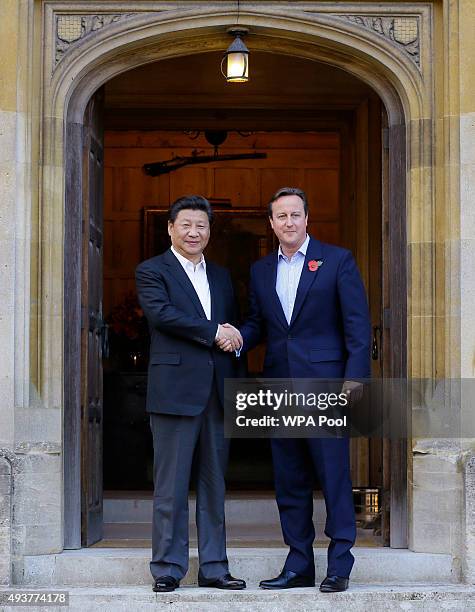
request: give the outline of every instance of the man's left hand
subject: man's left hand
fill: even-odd
[[[361,382],[347,380],[343,384],[341,392],[346,394],[350,404],[354,404],[360,401],[363,397],[364,386]]]

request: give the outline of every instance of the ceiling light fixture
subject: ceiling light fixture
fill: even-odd
[[[248,29],[241,26],[233,26],[227,30],[230,35],[234,36],[234,40],[226,51],[221,63],[221,71],[227,82],[232,83],[247,82],[249,79],[249,51],[242,39],[248,33]],[[223,66],[226,60],[226,71],[224,71]]]

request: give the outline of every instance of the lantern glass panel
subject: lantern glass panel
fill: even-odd
[[[243,53],[229,53],[227,57],[227,80],[231,82],[244,82],[248,80],[248,59],[247,54]]]

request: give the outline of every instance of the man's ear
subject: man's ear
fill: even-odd
[[[169,219],[168,224],[168,235],[171,236],[171,229],[173,226],[172,220],[171,222]]]
[[[272,229],[274,230],[274,226],[272,217],[269,217],[269,221]]]

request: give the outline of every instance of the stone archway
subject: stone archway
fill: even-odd
[[[197,3],[192,9],[96,16],[91,2],[91,14],[84,16],[71,15],[69,21],[49,7],[48,20],[56,37],[49,41],[49,53],[45,59],[45,71],[52,74],[44,99],[44,143],[43,202],[48,194],[48,206],[42,219],[44,285],[42,311],[40,371],[55,372],[55,376],[40,377],[42,395],[48,403],[64,406],[65,424],[63,446],[66,457],[79,457],[80,441],[77,425],[80,383],[75,365],[80,349],[80,297],[81,175],[77,160],[81,158],[82,120],[86,104],[95,90],[115,75],[142,64],[191,53],[224,49],[227,45],[225,29],[235,21],[236,14],[227,5],[220,9],[208,9],[205,3]],[[392,288],[394,302],[400,306],[392,315],[396,347],[406,345],[407,313],[406,260],[406,219],[420,229],[424,213],[418,203],[420,198],[432,199],[432,169],[423,160],[429,159],[433,145],[430,130],[432,109],[430,64],[423,59],[430,53],[430,39],[417,38],[418,50],[416,56],[394,37],[394,20],[383,13],[375,22],[363,6],[360,16],[345,14],[333,7],[313,12],[301,10],[298,4],[286,13],[278,6],[256,4],[240,14],[240,22],[251,28],[250,47],[331,63],[352,73],[373,87],[385,104],[389,125],[389,205],[392,242],[390,246],[392,261],[404,262]],[[65,482],[66,538],[69,546],[78,546],[78,473],[68,473]],[[427,7],[415,7],[406,18],[406,27],[415,26],[418,33],[428,31],[421,26],[430,18]],[[429,257],[411,269],[421,279],[429,275],[433,264]],[[401,351],[394,373],[404,377],[408,372],[405,351]],[[423,338],[416,326],[411,326],[411,334],[407,339],[408,352]],[[423,345],[420,369],[430,376],[433,366]],[[400,525],[407,524],[405,505],[396,519]],[[58,33],[72,41],[58,46]],[[421,238],[415,231],[408,242],[419,242]],[[64,317],[66,322],[65,329],[54,323]],[[399,455],[404,466],[406,462],[404,452]],[[399,546],[406,545],[402,534]],[[397,493],[405,497],[405,488]]]

